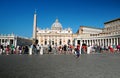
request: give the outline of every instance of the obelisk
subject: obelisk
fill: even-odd
[[[37,38],[37,17],[36,10],[34,14],[33,27],[33,40],[36,40]]]

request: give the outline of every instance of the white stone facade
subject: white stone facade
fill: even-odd
[[[27,38],[20,37],[13,34],[1,34],[0,37],[0,44],[4,46],[10,45],[13,44],[16,48],[16,46],[20,46],[31,45],[32,44],[32,40]]]
[[[73,44],[72,41],[73,41],[72,34],[72,29],[71,28],[63,29],[62,30],[62,25],[58,20],[57,18],[53,24],[52,23],[51,29],[43,29],[37,28],[37,38],[39,42],[40,45],[43,44],[43,46],[46,46],[50,44],[50,45],[55,46],[67,44],[67,45],[72,44]]]

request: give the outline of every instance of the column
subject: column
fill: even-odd
[[[111,45],[113,45],[113,39],[111,37],[110,41],[111,39]]]
[[[102,44],[102,40],[101,38],[99,42],[101,43],[99,43],[100,45],[100,46],[104,44]]]
[[[90,46],[92,45],[92,40],[89,40]]]
[[[109,45],[109,37],[108,39],[108,47]]]
[[[88,45],[88,40],[86,40],[86,44]]]
[[[8,43],[6,44],[10,45],[10,39],[8,39]]]
[[[105,46],[105,39],[103,39],[103,46]]]
[[[89,46],[90,44],[90,40],[87,40],[88,44]]]
[[[92,41],[92,47],[95,43],[94,38]]]
[[[117,44],[118,46],[118,38],[116,38]]]
[[[99,39],[97,39],[97,43],[99,46]]]
[[[81,47],[82,49],[83,40],[81,38],[80,43],[80,55],[81,53]]]
[[[77,46],[77,39],[75,39],[75,46]]]
[[[43,37],[42,44],[44,44],[46,38],[45,37],[44,35]]]
[[[17,47],[17,39],[14,39],[14,46]]]
[[[115,42],[115,37],[114,40],[114,45],[116,45]]]
[[[105,46],[107,46],[107,39],[105,39]]]
[[[50,36],[48,36],[47,43],[48,46],[49,44]]]

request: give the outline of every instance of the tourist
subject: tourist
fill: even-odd
[[[29,51],[28,46],[25,46],[24,54],[28,54]]]
[[[6,50],[6,55],[9,55],[10,49],[9,45],[7,45]]]
[[[58,51],[59,49],[59,54],[62,54],[62,46],[59,46]]]
[[[109,47],[109,50],[112,54],[114,51],[113,46],[111,44]]]
[[[49,55],[52,51],[52,49],[51,45],[48,45],[48,53]]]
[[[11,46],[11,54],[14,54],[15,48],[13,44]]]
[[[78,43],[76,50],[76,54],[77,58],[76,56],[77,59],[80,55],[80,45]]]
[[[116,47],[118,52],[120,52],[120,45],[119,43]]]
[[[67,51],[67,46],[66,43],[63,47],[64,53],[65,55]]]
[[[38,43],[36,46],[37,50],[37,55],[40,51],[40,47]]]
[[[35,54],[36,55],[37,53],[37,49],[35,44],[33,44],[33,49],[32,47],[33,54]]]
[[[19,53],[21,56],[22,52],[22,47],[20,45],[18,49],[19,49]]]

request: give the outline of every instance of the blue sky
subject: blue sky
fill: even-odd
[[[37,10],[37,23],[38,27],[43,29],[47,28],[51,28],[51,26],[54,22],[56,18],[58,18],[64,29],[65,28],[71,27],[73,31],[73,33],[77,32],[78,29],[80,25],[89,26],[100,28],[104,28],[104,22],[105,22],[118,18],[120,18],[120,0],[0,0],[0,34],[8,34],[13,33],[19,36],[28,37],[32,37],[33,25],[33,15],[36,8]]]

